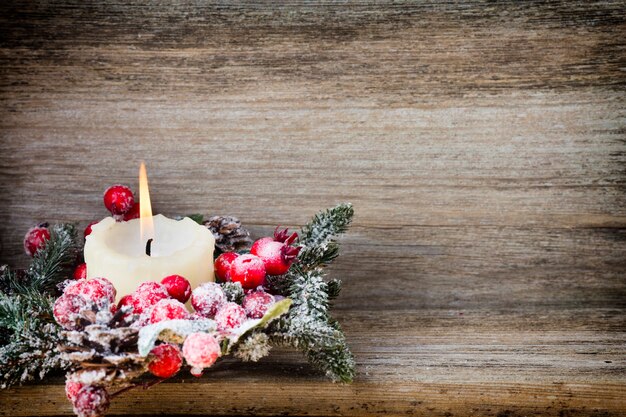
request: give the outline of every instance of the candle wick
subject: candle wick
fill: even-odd
[[[145,251],[146,255],[151,256],[151,246],[153,239],[151,238],[147,240],[146,247]]]

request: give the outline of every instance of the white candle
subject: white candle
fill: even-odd
[[[141,282],[152,281],[161,281],[164,277],[175,274],[185,277],[193,288],[205,282],[214,281],[213,258],[215,240],[210,230],[189,218],[177,221],[161,215],[152,216],[145,166],[142,162],[140,169],[140,218],[124,222],[117,222],[111,216],[92,226],[92,233],[87,236],[84,249],[84,256],[87,267],[87,278],[101,277],[110,280],[117,290],[117,299],[134,291]],[[150,239],[150,251],[146,248]]]
[[[161,215],[152,216],[154,227],[154,239],[152,243],[150,256],[146,254],[146,241],[142,240],[140,229],[140,218],[124,222],[117,222],[111,216],[92,226],[92,233],[86,238],[84,256],[87,267],[87,278],[103,277],[111,281],[116,288],[118,298],[134,291],[140,283],[148,281],[159,281],[168,275],[177,274],[187,278],[193,288],[204,282],[214,281],[213,262],[213,255],[215,240],[210,230],[189,218],[177,221]]]

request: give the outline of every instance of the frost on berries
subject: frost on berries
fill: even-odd
[[[262,317],[267,312],[269,308],[275,301],[274,296],[270,294],[263,291],[256,291],[248,294],[244,297],[243,303],[243,307],[248,317],[258,319]]]
[[[184,304],[177,300],[173,299],[162,299],[153,306],[149,322],[154,323],[166,320],[181,319],[187,319],[190,315]]]
[[[186,361],[192,368],[191,373],[195,376],[201,375],[202,369],[212,366],[221,354],[221,348],[215,337],[206,333],[197,332],[189,335],[185,340],[183,347],[183,355]]]
[[[214,317],[219,308],[226,302],[226,297],[220,285],[215,283],[209,282],[210,283],[205,283],[193,290],[191,297],[191,303],[197,313],[209,318]]]
[[[244,309],[236,303],[229,302],[222,305],[218,311],[215,316],[215,321],[219,330],[230,330],[240,326],[246,319],[246,314]]]

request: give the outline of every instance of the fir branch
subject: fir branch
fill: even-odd
[[[320,320],[328,320],[328,303],[327,284],[324,282],[321,270],[303,271],[299,265],[295,265],[288,274],[288,279],[290,283],[289,296],[293,301],[292,311],[292,315]]]
[[[355,373],[355,366],[354,359],[346,343],[345,338],[338,324],[328,313],[329,294],[331,290],[333,296],[337,294],[339,286],[337,281],[332,281],[330,285],[323,280],[323,274],[321,269],[303,270],[300,264],[295,264],[284,278],[290,283],[288,294],[293,303],[288,315],[273,325],[269,334],[271,343],[275,345],[289,346],[299,349],[305,354],[312,365],[321,370],[334,380],[345,382],[351,382]]]
[[[66,367],[57,348],[60,338],[60,327],[52,321],[52,308],[53,298],[41,295],[33,300],[25,295],[14,295],[0,294],[0,326],[2,330],[11,334],[6,345],[0,347],[0,387],[5,388],[15,384],[42,377],[52,370]]]
[[[355,376],[355,360],[344,339],[341,344],[331,347],[326,347],[319,350],[307,350],[306,355],[310,363],[319,369],[325,372],[327,376],[336,381],[348,383],[352,382]]]
[[[75,265],[80,248],[77,242],[77,234],[75,226],[71,224],[59,224],[51,227],[50,232],[51,236],[44,247],[36,253],[30,266],[26,272],[26,282],[18,292],[22,293],[26,291],[27,293],[40,292],[52,292],[59,283],[71,276],[72,269]]]
[[[299,235],[299,244],[302,248],[298,257],[299,263],[303,269],[310,269],[327,265],[333,261],[339,254],[339,246],[334,239],[336,236],[346,231],[350,224],[354,213],[352,205],[348,203],[344,203],[315,215],[313,219],[306,225],[302,229]]]
[[[54,300],[52,295],[58,284],[69,277],[76,261],[79,248],[76,237],[76,228],[69,224],[60,224],[50,228],[51,235],[45,246],[36,253],[29,268],[22,274],[4,267],[0,271],[0,332],[2,336],[0,351],[0,386],[3,388],[43,376],[54,369],[63,368],[65,364],[59,355],[57,348],[60,337],[60,328],[53,319],[52,308]]]
[[[332,279],[327,282],[327,291],[329,299],[333,299],[337,297],[339,294],[341,290],[342,286],[342,281],[338,279]]]

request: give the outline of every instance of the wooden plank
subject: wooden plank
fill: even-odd
[[[624,42],[626,7],[622,1],[551,3],[490,2],[322,3],[165,5],[107,1],[94,4],[72,1],[1,3],[0,7],[0,263],[24,266],[21,239],[28,227],[42,220],[87,222],[105,216],[99,195],[112,182],[135,184],[139,159],[147,161],[155,207],[163,213],[229,213],[238,216],[260,237],[277,224],[301,226],[316,210],[345,200],[355,203],[356,223],[344,240],[343,254],[329,273],[344,280],[345,290],[334,306],[359,362],[354,386],[333,385],[311,370],[297,353],[278,351],[258,364],[223,363],[201,380],[187,378],[125,395],[114,401],[113,414],[267,414],[350,415],[397,414],[430,415],[623,415],[626,410],[626,244],[626,160]],[[62,394],[61,378],[0,393],[0,415],[67,415],[71,411]]]

